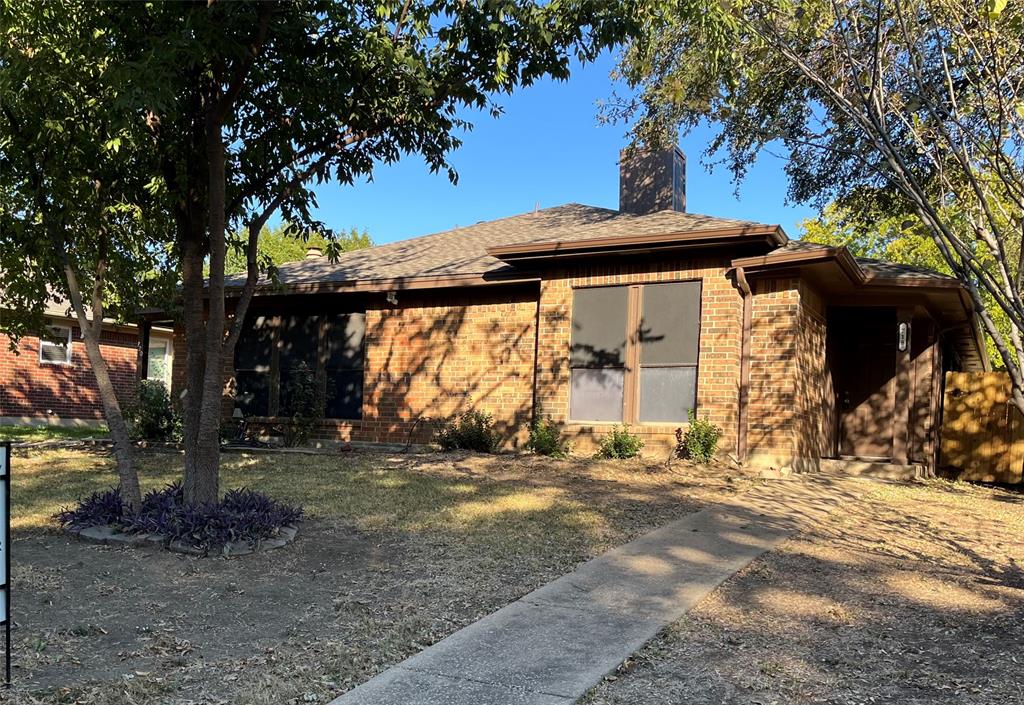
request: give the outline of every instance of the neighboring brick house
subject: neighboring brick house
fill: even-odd
[[[563,427],[579,452],[587,452],[616,424],[624,423],[646,439],[649,453],[667,450],[691,409],[724,428],[722,451],[752,465],[814,469],[822,458],[854,456],[896,463],[934,464],[942,371],[987,366],[979,330],[968,296],[956,281],[933,272],[854,258],[846,250],[790,241],[779,226],[685,213],[684,157],[676,150],[624,159],[620,171],[620,211],[570,204],[350,253],[334,263],[316,255],[279,267],[280,285],[264,284],[254,299],[227,386],[232,405],[256,424],[275,424],[288,412],[290,381],[307,367],[325,400],[320,439],[388,443],[429,440],[431,422],[471,408],[491,412],[507,448],[522,447],[530,420],[547,416]],[[180,364],[173,375],[179,385],[184,375]]]
[[[64,306],[52,302],[47,308],[45,329],[37,336],[24,336],[14,347],[8,337],[0,334],[0,424],[65,424],[100,423],[105,418],[94,376],[77,323]],[[138,378],[139,332],[134,325],[105,325],[101,338],[101,349],[118,396],[122,403],[129,400]],[[149,339],[149,362],[145,376],[169,381],[173,355],[172,332],[168,329],[154,329]]]

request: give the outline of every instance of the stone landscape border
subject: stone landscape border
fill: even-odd
[[[298,534],[298,526],[291,525],[280,528],[278,536],[265,539],[254,544],[244,541],[237,541],[227,544],[219,550],[206,550],[177,541],[168,542],[165,536],[158,534],[139,534],[124,532],[109,526],[95,526],[76,529],[66,529],[66,532],[84,541],[107,545],[118,545],[136,547],[161,547],[174,552],[201,557],[214,556],[234,557],[281,548],[293,542]]]

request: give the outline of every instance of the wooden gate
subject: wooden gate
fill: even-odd
[[[947,372],[945,382],[940,466],[945,469],[955,469],[960,479],[985,482],[1020,483],[1024,468],[1024,419],[1010,400],[1010,382],[1007,374],[1000,372]]]

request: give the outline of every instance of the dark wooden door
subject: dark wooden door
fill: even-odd
[[[890,458],[892,454],[895,393],[896,343],[895,313],[886,309],[860,309],[845,312],[830,321],[834,388],[836,396],[838,451],[840,455],[867,458]]]

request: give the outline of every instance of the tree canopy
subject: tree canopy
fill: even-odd
[[[51,206],[69,222],[81,216],[81,196],[91,183],[118,184],[147,206],[128,211],[163,219],[174,230],[167,237],[139,227],[126,234],[110,228],[110,251],[130,251],[165,259],[180,281],[181,316],[185,333],[186,394],[182,397],[185,456],[184,491],[189,503],[217,500],[224,359],[232,356],[260,271],[259,234],[276,215],[312,236],[323,235],[334,252],[334,233],[315,217],[315,186],[329,179],[343,185],[371,175],[376,165],[412,156],[457,180],[447,156],[460,145],[459,133],[471,127],[465,115],[474,109],[500,114],[500,96],[544,77],[568,78],[571,58],[588,61],[629,32],[635,17],[622,3],[605,0],[354,0],[108,3],[69,0],[61,5],[6,3],[0,85],[18,97],[73,94],[42,109],[25,109],[26,122],[74,126],[87,148],[120,155],[71,155],[86,177],[72,190],[53,192]],[[247,281],[228,312],[224,276],[237,231],[243,231]],[[97,166],[108,163],[115,174],[96,180],[86,168],[94,158]],[[12,237],[12,258],[35,262],[34,255]],[[31,183],[31,157],[17,162],[19,182]],[[0,140],[8,140],[15,128],[0,125]],[[21,214],[29,201],[25,197],[13,207]],[[95,86],[90,71],[99,70],[102,80]]]
[[[126,77],[131,71],[107,16],[82,3],[47,4],[1,3],[0,26],[5,30],[0,40],[0,330],[15,343],[20,336],[41,331],[42,315],[48,302],[66,303],[77,320],[113,440],[122,494],[129,507],[137,507],[141,499],[128,432],[99,342],[104,318],[134,321],[138,308],[157,292],[171,290],[175,270],[168,256],[172,233],[169,214],[161,200],[146,188],[155,166],[146,127],[127,107]]]
[[[287,224],[282,224],[272,228],[265,226],[260,231],[257,248],[258,263],[260,270],[272,278],[277,267],[282,264],[304,259],[310,247],[318,247],[327,256],[335,256],[342,252],[348,252],[373,247],[373,242],[368,232],[354,228],[342,233],[335,233],[330,240],[320,233],[313,233],[304,237]],[[226,257],[225,274],[245,274],[248,266],[244,245],[247,233],[235,233],[240,245],[230,248]]]
[[[963,283],[1013,383],[1015,404],[1024,412],[1024,375],[1017,361],[1024,359],[1021,232],[1024,219],[1024,38],[1024,8],[1019,3],[988,0],[770,0],[699,3],[657,3],[623,57],[621,72],[636,94],[609,103],[606,117],[634,121],[634,135],[641,141],[662,142],[709,119],[722,129],[708,148],[741,179],[762,150],[778,149],[786,155],[791,199],[823,206],[833,201],[865,221],[912,216],[922,224],[949,271]],[[996,308],[1004,315],[1008,326],[1001,331]]]

